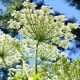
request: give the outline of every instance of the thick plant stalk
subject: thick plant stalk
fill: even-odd
[[[35,54],[34,59],[35,70],[35,74],[37,74],[38,73],[37,68],[37,60],[38,48],[39,42],[37,42],[36,45],[36,50]]]

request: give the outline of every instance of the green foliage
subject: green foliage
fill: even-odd
[[[33,80],[39,80],[40,78],[40,74],[34,74],[33,76]]]
[[[8,78],[11,80],[28,80],[27,75],[23,75],[26,73],[23,73],[23,71],[19,69],[19,71],[14,73],[16,74],[14,76],[10,75],[11,77]],[[11,70],[11,75],[13,73]]]
[[[64,56],[61,56],[60,60],[58,62],[54,63],[53,62],[53,66],[54,74],[57,75],[57,79],[60,80],[79,80],[80,78],[80,66],[79,68],[80,64],[80,59],[75,60],[71,61],[68,59],[67,58],[67,57],[63,55]]]

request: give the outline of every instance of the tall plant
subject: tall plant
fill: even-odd
[[[28,0],[23,3],[23,9],[19,11],[17,11],[15,10],[12,14],[12,15],[14,18],[15,19],[11,19],[8,23],[9,23],[9,28],[12,29],[17,29],[20,34],[22,34],[22,36],[28,40],[31,40],[31,43],[29,43],[31,46],[36,45],[34,46],[35,52],[34,61],[34,65],[35,71],[34,69],[35,74],[38,74],[38,66],[37,68],[38,63],[37,59],[40,57],[41,59],[44,55],[46,58],[47,59],[52,59],[53,61],[54,57],[53,54],[58,53],[59,53],[58,46],[63,48],[67,48],[69,43],[69,41],[71,41],[75,37],[71,32],[72,30],[77,28],[78,26],[77,24],[73,23],[69,23],[66,25],[65,26],[65,21],[66,19],[64,15],[56,16],[51,15],[52,11],[48,6],[44,6],[44,5],[40,8],[42,9],[34,9],[36,8],[36,4],[28,2],[30,1]]]

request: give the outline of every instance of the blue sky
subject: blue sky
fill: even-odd
[[[54,9],[53,10],[61,13],[66,15],[67,18],[70,18],[75,17],[76,18],[78,23],[80,23],[80,11],[75,8],[76,7],[68,6],[70,5],[66,2],[64,1],[66,0],[44,0],[45,4],[50,6]]]
[[[7,9],[6,8],[2,3],[0,0],[0,11],[2,9],[3,10]]]

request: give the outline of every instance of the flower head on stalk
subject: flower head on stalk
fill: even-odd
[[[42,6],[41,9],[37,9],[36,11],[35,7],[36,9],[36,5],[33,3],[29,3],[31,2],[27,1],[23,3],[24,8],[23,9],[19,11],[15,11],[12,15],[14,18],[14,19],[9,21],[9,28],[12,29],[18,29],[19,33],[21,33],[26,39],[26,43],[28,47],[34,50],[35,54],[35,67],[36,67],[35,71],[37,75],[37,61],[38,57],[42,58],[45,57],[45,59],[52,59],[52,61],[55,57],[57,58],[59,54],[58,55],[59,51],[57,47],[58,46],[63,48],[67,48],[69,44],[69,41],[73,40],[75,37],[71,32],[72,30],[77,28],[78,26],[78,25],[74,23],[70,23],[66,25],[65,26],[65,22],[64,22],[66,19],[64,15],[55,16],[51,15],[52,11],[51,9],[46,6]],[[29,38],[31,40],[31,44],[29,40]],[[35,45],[36,43],[36,47],[32,45]]]
[[[22,54],[25,50],[24,47],[23,47],[21,42],[18,40],[14,38],[11,38],[11,36],[7,34],[8,35],[4,34],[1,34],[0,37],[0,66],[5,66],[5,64],[6,62],[6,65],[8,65],[12,64],[16,62],[17,63],[21,58],[21,52]],[[5,61],[5,63],[3,62]]]
[[[19,32],[23,34],[24,36],[28,36],[34,40],[35,40],[41,43],[49,43],[51,40],[51,43],[54,43],[62,47],[66,47],[68,45],[69,41],[73,39],[75,37],[71,32],[73,28],[77,28],[78,26],[78,25],[74,23],[70,23],[66,25],[65,24],[64,22],[66,19],[64,15],[56,16],[52,16],[51,13],[53,11],[46,6],[42,6],[40,10],[36,9],[38,10],[35,9],[36,5],[33,3],[29,3],[31,2],[27,1],[23,3],[24,8],[22,10],[18,11],[14,11],[14,13],[12,13],[12,15],[14,18],[14,20],[11,19],[9,22],[10,23],[9,28],[14,29],[19,29]]]

